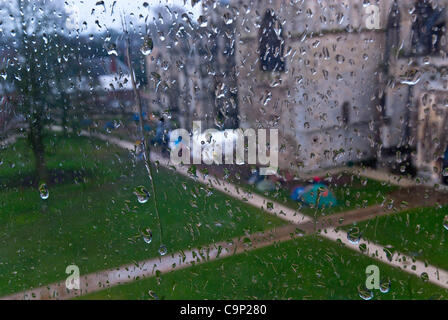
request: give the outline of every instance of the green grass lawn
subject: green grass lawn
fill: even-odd
[[[414,257],[417,259],[426,261],[441,268],[448,269],[448,230],[443,225],[445,216],[448,215],[448,206],[441,208],[418,208],[394,214],[376,218],[368,221],[356,224],[360,229],[363,238],[371,240],[384,246],[388,245],[391,246],[390,252],[397,251]],[[348,230],[351,226],[343,228]]]
[[[314,217],[320,217],[354,209],[363,208],[384,202],[388,194],[398,188],[390,184],[363,177],[359,177],[350,173],[344,173],[340,175],[348,178],[348,182],[344,185],[340,185],[334,186],[333,182],[328,184],[339,202],[336,206],[329,208],[314,208],[295,201],[290,198],[291,191],[280,183],[277,183],[276,190],[267,192],[260,191],[253,185],[247,184],[245,180],[241,179],[239,175],[229,174],[227,181],[232,183],[251,193],[259,194],[282,204],[296,210],[300,210],[301,213]],[[116,131],[112,131],[111,135],[115,136],[121,139],[129,140],[130,139]],[[337,174],[334,178],[338,178]],[[302,183],[301,185],[308,185]],[[105,133],[100,130],[99,132]]]
[[[50,175],[57,176],[65,182],[80,182],[94,176],[95,180],[116,178],[120,176],[120,172],[112,169],[120,167],[118,163],[122,157],[124,162],[128,157],[123,159],[123,151],[113,146],[108,146],[104,143],[96,141],[88,141],[88,139],[76,136],[72,136],[69,140],[65,139],[60,134],[46,136],[46,165],[50,172]],[[34,175],[34,159],[33,154],[25,139],[20,139],[14,144],[6,147],[0,150],[0,186],[5,189],[11,189],[11,187],[30,186]],[[110,168],[101,164],[107,159],[109,165],[114,165]],[[116,159],[109,159],[112,155]],[[75,177],[75,181],[71,180]]]
[[[332,187],[330,183],[330,189],[334,194],[338,201],[336,206],[329,208],[313,208],[295,201],[290,198],[290,190],[286,189],[279,184],[275,191],[265,192],[257,190],[255,186],[245,185],[240,182],[238,184],[250,192],[262,195],[291,208],[299,210],[304,214],[315,217],[325,216],[354,209],[366,207],[381,203],[385,200],[388,194],[397,188],[389,184],[362,177],[358,177],[351,175],[350,177],[351,181],[345,185],[340,185]]]
[[[379,267],[381,278],[389,278],[391,284],[389,293],[382,293],[378,290],[374,290],[374,299],[448,299],[448,292],[419,278],[345,248],[339,244],[314,236],[309,236],[207,263],[141,280],[86,295],[80,299],[151,299],[150,291],[155,293],[159,299],[359,299],[358,286],[363,285],[366,279],[365,268],[373,263]]]
[[[0,182],[2,189],[0,196],[0,296],[65,279],[66,266],[72,264],[79,265],[81,274],[88,273],[156,256],[160,245],[158,225],[151,195],[148,203],[140,204],[133,193],[136,186],[144,185],[149,192],[150,183],[142,163],[134,163],[128,152],[94,139],[75,136],[64,138],[58,134],[51,134],[46,138],[47,152],[47,166],[59,182],[48,185],[50,194],[49,199],[42,201],[36,186],[31,186],[29,179],[33,172],[33,156],[23,139],[1,151]],[[165,169],[160,169],[154,176],[164,236],[164,243],[168,249],[168,253],[214,242],[282,225],[283,221],[239,201],[235,201],[220,193]],[[150,227],[154,237],[150,244],[144,243],[140,230]]]

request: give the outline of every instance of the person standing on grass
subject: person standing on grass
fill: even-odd
[[[162,116],[159,120],[159,122],[156,128],[155,143],[158,144],[162,145],[164,140],[165,121],[163,117]]]

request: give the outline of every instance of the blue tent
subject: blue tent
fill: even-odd
[[[306,188],[306,189],[301,197],[301,199],[305,204],[310,205],[316,206],[319,208],[329,208],[337,205],[337,200],[333,193],[329,189],[326,185],[320,183],[316,183]]]
[[[304,193],[306,190],[306,188],[301,186],[298,186],[294,188],[291,193],[291,199],[297,201],[301,201],[301,198]]]

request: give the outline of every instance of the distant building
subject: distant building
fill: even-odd
[[[91,105],[97,109],[120,110],[129,112],[133,112],[134,102],[133,90],[131,81],[129,68],[115,55],[111,55],[103,57],[99,57],[87,60],[83,63],[88,75],[82,76],[77,89],[84,92],[91,92],[90,97],[93,101]]]
[[[377,106],[379,102],[377,96],[380,89],[380,67],[383,62],[385,37],[384,29],[375,30],[367,29],[366,24],[369,15],[361,1],[251,1],[236,0],[230,2],[232,8],[239,8],[238,14],[234,14],[237,29],[235,42],[240,126],[245,127],[279,128],[280,137],[280,168],[295,171],[310,171],[374,158],[378,139],[374,124],[378,120]],[[388,1],[382,1],[378,3],[380,27],[384,28]]]
[[[238,104],[235,63],[235,53],[233,49],[235,28],[233,23],[228,20],[222,20],[220,16],[215,16],[219,9],[208,14],[201,15],[197,21],[191,22],[185,13],[178,12],[179,20],[171,21],[166,17],[164,25],[158,26],[157,37],[154,37],[154,49],[146,60],[149,86],[147,96],[151,111],[166,115],[176,122],[178,127],[190,129],[194,120],[201,120],[204,126],[210,128],[214,127],[222,129],[238,127]],[[164,29],[165,24],[169,30]]]
[[[233,127],[279,129],[280,168],[295,171],[310,171],[342,165],[352,162],[375,160],[381,166],[391,167],[398,171],[408,171],[411,164],[423,172],[433,165],[431,161],[440,161],[446,148],[443,128],[437,138],[440,144],[430,161],[421,155],[431,152],[422,139],[428,129],[422,131],[423,113],[419,111],[430,101],[435,101],[438,106],[445,106],[446,75],[446,14],[447,0],[431,1],[396,1],[392,0],[370,1],[369,7],[358,0],[287,1],[283,0],[260,1],[240,0],[218,1],[202,0],[203,13],[197,22],[199,27],[189,30],[190,38],[176,48],[170,44],[159,46],[147,60],[147,67],[160,76],[159,84],[149,90],[154,100],[161,110],[174,111],[173,118],[178,119],[181,127],[188,128],[193,120],[206,120],[206,127],[225,128]]]
[[[383,159],[390,157],[389,163],[401,163],[401,170],[405,169],[407,162],[416,166],[419,174],[430,178],[436,181],[440,181],[443,161],[448,145],[448,115],[447,111],[448,103],[448,61],[446,57],[448,47],[446,33],[447,13],[448,1],[430,1],[423,0],[414,2],[394,1],[394,9],[399,12],[398,19],[391,14],[389,20],[395,20],[395,27],[387,34],[389,38],[394,38],[392,45],[393,49],[388,57],[388,67],[385,71],[384,84],[384,101],[382,111],[382,122],[381,127],[383,150]]]

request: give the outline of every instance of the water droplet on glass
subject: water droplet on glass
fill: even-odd
[[[448,168],[444,168],[442,173],[443,177],[448,177]]]
[[[203,15],[202,15],[198,18],[197,22],[199,23],[200,27],[204,27],[203,28],[207,27],[208,22],[206,17]]]
[[[153,49],[153,42],[152,38],[146,36],[143,44],[141,48],[141,53],[146,56],[150,54],[152,54],[151,53]]]
[[[116,44],[114,43],[107,43],[105,47],[106,50],[108,55],[113,55],[118,56],[117,47],[116,49]]]
[[[152,233],[150,228],[145,228],[147,229],[142,230],[142,236],[145,243],[150,244],[152,241]]]
[[[359,297],[363,299],[364,300],[371,300],[374,296],[373,292],[372,291],[365,288],[366,287],[358,286],[358,291]]]
[[[408,71],[403,75],[400,76],[400,83],[403,84],[411,86],[415,85],[419,83],[421,79],[421,72],[417,70],[412,70]]]
[[[103,11],[104,13],[106,9],[104,1],[97,1],[95,5],[98,6],[102,6],[104,11]]]
[[[2,69],[1,71],[0,69],[0,75],[5,81],[7,78],[7,74],[6,69]]]
[[[142,204],[147,202],[149,200],[150,194],[145,188],[144,186],[139,186],[134,189],[134,193],[137,197],[138,202]]]
[[[160,246],[158,251],[161,256],[164,256],[167,252],[167,247],[164,245],[162,245]]]
[[[383,293],[388,293],[390,290],[391,282],[390,284],[390,279],[387,279],[383,281],[380,284],[380,292]]]
[[[388,248],[384,248],[383,251],[385,252],[386,256],[386,257],[388,260],[388,261],[392,262],[393,258],[393,254],[394,255],[392,251]]]
[[[224,19],[225,24],[228,25],[232,24],[233,23],[233,19],[231,15],[229,13],[225,13],[223,17]]]
[[[361,236],[361,235],[360,231],[358,227],[352,227],[347,233],[347,239],[353,244],[358,244],[360,240]]]
[[[41,199],[45,200],[49,198],[49,191],[47,185],[44,183],[42,183],[39,187],[39,191]]]

